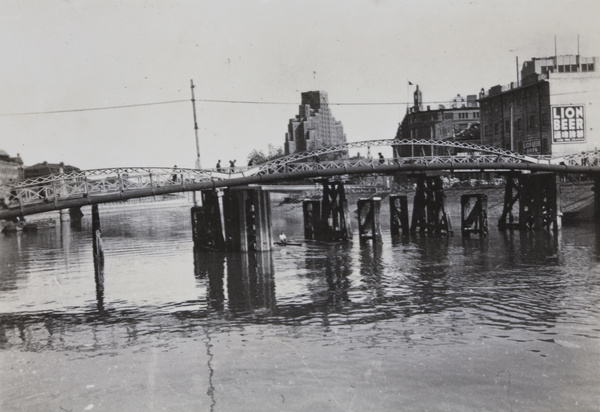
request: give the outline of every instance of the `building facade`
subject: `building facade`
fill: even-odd
[[[503,86],[498,85],[490,88],[487,92],[482,88],[479,97],[481,116],[481,144],[496,146],[530,155],[550,155],[554,157],[596,149],[600,144],[600,136],[598,132],[600,125],[600,80],[595,57],[566,55],[543,58],[534,58],[523,63],[519,82]]]
[[[12,183],[23,180],[24,176],[23,162],[18,154],[16,157],[11,157],[4,151],[0,149],[0,185],[4,185]]]
[[[329,106],[327,93],[323,91],[310,91],[301,93],[301,104],[299,107],[299,113],[294,119],[290,119],[288,125],[288,131],[285,137],[285,155],[299,152],[316,150],[327,146],[338,145],[346,143],[346,137],[344,132],[342,123],[336,120],[332,115]]]
[[[413,97],[414,104],[407,111],[399,127],[395,139],[459,140],[474,140],[479,143],[479,135],[480,110],[476,95],[469,95],[465,97],[459,94],[445,105],[440,105],[433,110],[430,105],[423,109],[422,93],[417,84]],[[395,149],[395,155],[406,157],[424,154],[423,153],[410,153],[411,148],[399,147]],[[431,155],[431,148],[424,147],[425,155]]]

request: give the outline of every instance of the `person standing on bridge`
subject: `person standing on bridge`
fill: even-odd
[[[234,172],[235,170],[235,164],[236,160],[231,161],[231,160],[229,161],[230,165],[230,172]]]
[[[218,160],[217,165],[216,163],[216,168],[217,172],[221,172],[222,170],[221,164],[221,160]]]
[[[378,153],[379,159],[379,164],[383,164],[385,163],[385,159],[381,152]]]

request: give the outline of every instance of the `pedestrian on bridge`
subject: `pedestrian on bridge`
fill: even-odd
[[[217,172],[221,172],[222,171],[221,164],[221,160],[218,160],[217,165],[216,163],[216,168]]]
[[[234,172],[235,168],[235,164],[236,160],[231,161],[231,160],[229,161],[230,165],[230,172]]]
[[[379,164],[383,164],[385,163],[385,159],[381,152],[378,153],[379,159]]]

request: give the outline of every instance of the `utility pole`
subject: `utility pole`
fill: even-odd
[[[193,112],[194,124],[195,136],[196,150],[197,156],[195,165],[196,169],[201,169],[200,154],[199,141],[198,132],[198,128],[196,112],[195,99],[194,90],[195,86],[192,79],[191,81],[190,79],[191,85],[191,89]]]
[[[192,78],[190,81],[191,85],[191,90],[193,111],[194,127],[195,133],[196,153],[197,155],[195,165],[196,170],[201,168],[200,154],[199,141],[198,130],[198,126],[196,112],[195,98],[194,91],[195,86]],[[195,206],[199,205],[196,192],[195,190],[193,193],[193,201]],[[200,199],[201,202],[201,196]]]

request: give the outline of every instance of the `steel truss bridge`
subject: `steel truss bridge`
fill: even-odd
[[[285,156],[256,166],[215,169],[199,169],[130,167],[97,169],[50,175],[0,187],[0,219],[7,219],[50,211],[151,196],[254,184],[268,184],[287,181],[348,175],[386,175],[398,173],[453,172],[483,172],[540,171],[600,176],[600,151],[585,152],[563,157],[528,156],[500,148],[453,141],[384,139],[349,143]],[[328,155],[346,153],[350,149],[384,147],[410,147],[415,156],[379,159],[369,157],[333,160],[320,160]],[[435,148],[437,153],[447,151],[446,155],[425,155],[425,148]]]

